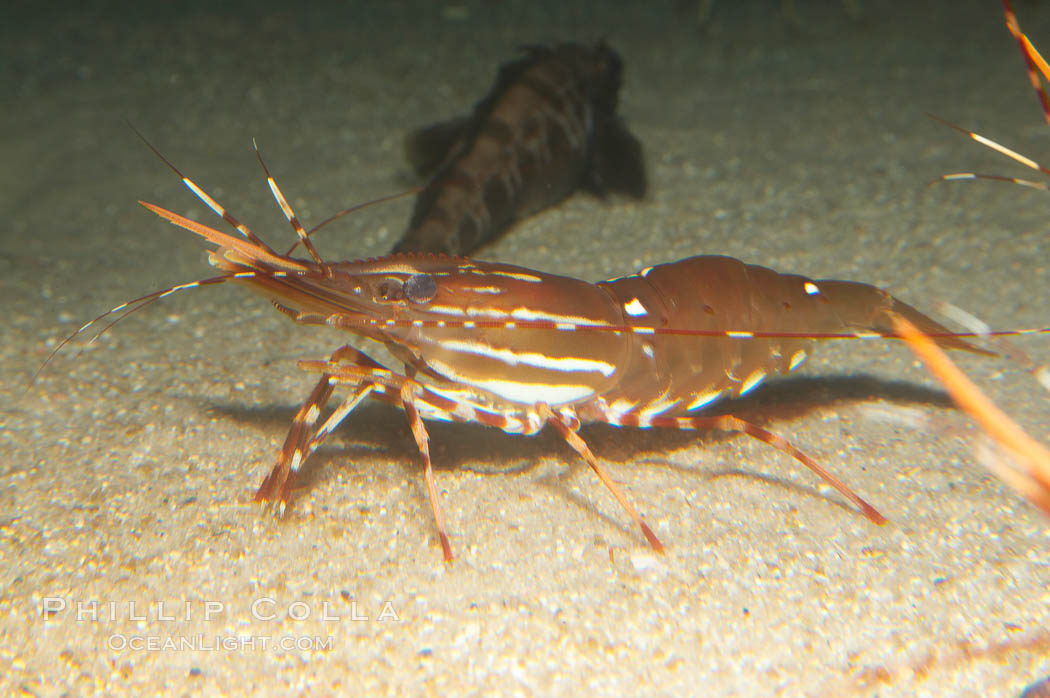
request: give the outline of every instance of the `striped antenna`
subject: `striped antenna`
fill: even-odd
[[[1050,176],[1050,169],[1027,157],[993,140],[932,114],[926,114],[931,118],[969,137],[975,141],[1029,168]],[[954,181],[978,179],[1007,182],[1035,189],[1046,191],[1050,189],[1045,182],[1035,181],[1000,175],[969,172],[961,172],[942,175],[935,181]]]
[[[195,196],[209,207],[215,213],[244,236],[248,240],[276,256],[276,252],[258,237],[245,225],[232,216],[227,210],[205,191],[187,177],[171,162],[154,147],[129,121],[128,126],[153,153],[159,159],[181,179],[183,183]]]
[[[111,328],[131,314],[159,300],[175,293],[198,287],[217,284],[232,280],[237,277],[231,275],[224,275],[180,284],[150,293],[120,304],[90,320],[60,342],[50,353],[33,375],[27,387],[29,390],[46,368],[63,348],[100,322],[114,315],[119,315],[91,337],[86,346],[92,344]]]
[[[1050,102],[1042,83],[1042,79],[1050,80],[1050,66],[1021,29],[1009,0],[1002,0],[1007,28],[1018,43],[1025,62],[1029,81],[1039,100],[1045,121],[1050,125]],[[977,142],[1029,168],[1050,177],[1050,169],[1019,153],[991,139],[935,116],[929,116],[966,135]],[[943,175],[938,179],[945,181],[954,181],[978,179],[1007,182],[1043,191],[1050,191],[1050,187],[1047,183],[1000,175],[968,172],[962,172]]]
[[[255,139],[252,142],[258,160],[266,175],[268,185],[274,197],[288,221],[294,230],[300,242],[305,246],[315,263],[322,266],[324,262],[309,238],[308,234],[284,196],[264,161]]]

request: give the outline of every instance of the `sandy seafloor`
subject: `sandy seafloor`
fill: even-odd
[[[931,111],[1036,156],[1050,157],[1048,132],[996,2],[864,2],[859,22],[834,2],[799,2],[800,28],[785,18],[779,2],[715,3],[708,25],[697,27],[694,3],[465,2],[356,2],[338,10],[281,5],[164,10],[117,4],[60,15],[20,2],[0,29],[4,107],[0,114],[1,443],[0,488],[0,692],[6,695],[289,694],[511,694],[1013,696],[1050,671],[1050,528],[1037,511],[986,473],[975,456],[978,432],[901,345],[884,341],[822,346],[797,380],[772,384],[733,410],[787,437],[849,483],[892,521],[875,527],[799,464],[748,437],[588,427],[583,434],[669,548],[656,557],[603,487],[554,433],[524,439],[473,426],[431,425],[432,444],[456,562],[442,563],[414,444],[400,411],[373,403],[353,415],[315,458],[284,522],[262,514],[250,500],[315,377],[296,369],[296,358],[323,358],[344,339],[332,331],[298,327],[240,288],[215,287],[173,297],[120,324],[92,346],[69,346],[28,391],[27,383],[55,342],[101,311],[144,292],[209,275],[199,241],[137,206],[141,198],[223,227],[127,129],[128,119],[177,165],[277,247],[293,235],[270,197],[250,146],[257,139],[275,176],[307,225],[351,204],[402,189],[411,182],[399,145],[407,130],[469,109],[519,44],[606,37],[627,64],[621,112],[646,146],[652,193],[641,203],[578,196],[522,224],[479,256],[594,280],[698,253],[721,253],[795,273],[870,281],[925,309],[950,300],[1001,328],[1049,324],[1048,200],[1043,193],[991,182],[926,185],[939,174],[967,169],[1023,176],[1025,170],[924,116]],[[1050,441],[1050,399],[1019,366],[1008,361],[961,355],[960,366],[1037,438]],[[366,210],[320,234],[318,245],[330,260],[382,255],[407,223],[407,200]],[[1020,19],[1037,44],[1050,45],[1050,8],[1023,2]],[[1040,361],[1050,355],[1046,338],[1017,342]]]

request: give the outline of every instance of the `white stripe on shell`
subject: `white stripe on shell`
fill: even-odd
[[[523,365],[563,372],[596,372],[607,377],[613,374],[616,367],[609,362],[575,357],[552,357],[536,352],[517,352],[510,349],[500,349],[483,344],[466,340],[445,339],[437,343],[440,348],[456,352],[495,359],[511,366]]]

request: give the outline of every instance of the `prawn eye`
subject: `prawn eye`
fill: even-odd
[[[425,274],[416,274],[407,279],[403,286],[404,297],[414,303],[424,303],[433,299],[437,292],[437,285],[435,280],[431,275]]]

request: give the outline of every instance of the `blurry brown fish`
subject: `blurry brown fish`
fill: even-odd
[[[524,56],[501,67],[494,87],[469,116],[423,128],[405,139],[406,156],[418,175],[434,174],[425,189],[418,195],[409,227],[392,251],[432,252],[463,256],[492,239],[515,221],[560,201],[580,186],[602,197],[610,191],[641,198],[647,188],[641,143],[628,130],[616,112],[622,69],[621,58],[602,41],[592,48],[568,42],[551,48],[538,46],[526,47]]]

